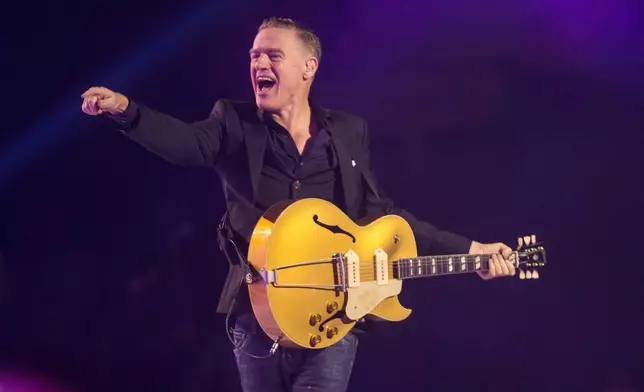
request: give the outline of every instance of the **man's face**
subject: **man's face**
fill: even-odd
[[[265,28],[257,34],[250,52],[250,74],[257,105],[260,109],[270,112],[275,112],[285,107],[292,99],[306,88],[307,68],[307,60],[311,57],[306,48],[298,38],[296,31],[282,28]]]

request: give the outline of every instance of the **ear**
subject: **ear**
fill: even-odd
[[[313,78],[318,68],[318,61],[316,58],[312,57],[312,58],[307,59],[305,63],[305,71],[303,76],[304,80],[308,80]]]

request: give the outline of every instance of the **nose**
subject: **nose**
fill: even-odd
[[[255,62],[255,68],[258,70],[264,70],[269,68],[270,66],[270,62],[268,56],[264,54],[261,54],[257,59]]]

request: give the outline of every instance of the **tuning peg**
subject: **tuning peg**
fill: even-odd
[[[526,273],[526,279],[532,279],[532,272],[531,270],[527,270]]]
[[[522,280],[526,279],[526,275],[524,271],[522,270],[520,270],[519,274],[519,278]]]
[[[525,236],[523,239],[524,242],[526,246],[531,244],[531,237],[529,236]]]
[[[531,242],[532,244],[536,244],[536,235],[532,234],[531,237]]]
[[[533,270],[535,271],[532,271],[532,278],[535,279],[539,279],[539,275],[537,270]]]
[[[523,239],[522,237],[518,237],[518,249],[521,249],[523,245]]]

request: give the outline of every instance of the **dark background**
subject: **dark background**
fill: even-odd
[[[3,13],[2,99],[3,117],[0,159],[0,382],[10,392],[9,379],[20,374],[45,377],[79,391],[239,391],[231,346],[225,335],[223,317],[213,313],[227,267],[216,246],[215,227],[224,209],[217,176],[207,169],[174,167],[125,140],[106,119],[84,116],[79,95],[90,86],[103,85],[188,122],[205,118],[217,98],[252,99],[247,54],[259,22],[266,16],[294,17],[312,26],[323,39],[323,58],[313,94],[326,106],[362,115],[370,121],[374,163],[380,181],[400,205],[439,226],[484,241],[516,245],[516,236],[533,233],[546,242],[549,263],[535,282],[509,278],[485,282],[475,276],[454,276],[407,283],[401,301],[416,311],[406,322],[382,325],[362,340],[350,390],[392,388],[408,391],[644,391],[642,227],[643,205],[644,29],[638,2],[613,1],[358,1],[290,2],[165,0],[120,2],[16,2]]]

